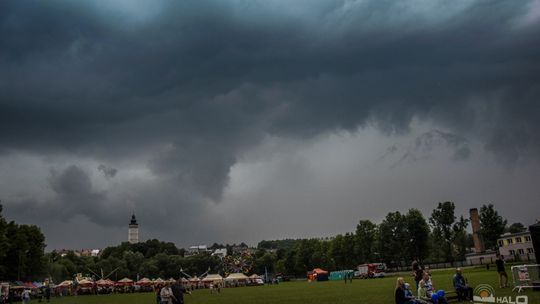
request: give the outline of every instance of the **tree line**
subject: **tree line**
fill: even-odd
[[[462,216],[458,218],[455,213],[455,204],[451,202],[441,202],[433,211],[427,220],[420,211],[413,208],[404,213],[398,211],[388,213],[379,225],[369,220],[360,220],[355,231],[323,239],[313,239],[262,241],[258,244],[258,248],[266,251],[268,265],[272,265],[272,271],[283,273],[288,275],[303,276],[307,271],[317,266],[331,271],[343,269],[355,269],[358,264],[377,262],[383,262],[390,266],[399,266],[410,265],[414,260],[430,263],[461,261],[465,260],[465,255],[470,252],[473,242],[472,234],[468,233],[469,219]],[[487,249],[496,250],[498,237],[506,231],[514,233],[526,230],[522,223],[515,223],[507,227],[507,221],[499,215],[492,204],[486,204],[481,207],[480,212],[481,233]]]
[[[0,281],[5,280],[15,281],[21,279],[38,279],[44,272],[46,261],[44,252],[45,246],[45,237],[37,226],[33,225],[20,225],[12,221],[8,222],[2,215],[2,205],[0,205]]]
[[[263,240],[254,248],[249,261],[251,272],[261,274],[267,272],[295,276],[304,276],[308,270],[319,267],[329,270],[354,269],[359,263],[384,262],[390,265],[409,265],[414,259],[426,263],[461,261],[473,246],[472,235],[466,231],[470,220],[455,215],[455,205],[452,201],[438,204],[427,220],[419,210],[413,208],[404,213],[398,211],[388,213],[381,223],[377,224],[369,220],[359,220],[355,231],[326,238],[271,240]],[[45,238],[37,226],[29,225],[19,225],[12,221],[8,223],[2,216],[0,207],[0,280],[32,280],[50,277],[56,282],[71,278],[77,273],[92,275],[98,278],[109,275],[112,280],[128,277],[133,279],[145,277],[178,278],[181,269],[189,275],[199,275],[207,271],[224,274],[223,260],[207,252],[186,257],[185,249],[177,248],[174,243],[151,240],[135,244],[123,243],[117,246],[105,248],[98,257],[77,256],[73,251],[62,255],[55,251],[45,254]],[[522,224],[516,223],[507,227],[507,221],[501,217],[490,203],[480,208],[481,232],[487,248],[496,249],[497,238],[506,231],[515,232],[525,229]],[[226,248],[229,255],[234,254],[235,245],[213,243],[210,249]],[[240,248],[247,248],[247,244],[241,243]]]

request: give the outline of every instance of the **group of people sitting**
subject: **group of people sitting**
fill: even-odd
[[[429,270],[413,264],[413,276],[416,283],[417,292],[417,296],[414,296],[409,284],[404,281],[403,277],[398,277],[397,280],[395,292],[395,304],[423,304],[427,303],[440,304],[447,304],[448,302],[444,289],[436,290]],[[473,301],[473,288],[469,286],[462,273],[462,269],[457,268],[453,278],[453,285],[457,295],[458,301],[465,300]]]

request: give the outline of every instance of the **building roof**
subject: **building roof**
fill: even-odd
[[[130,220],[130,225],[138,225],[135,215],[136,214],[132,214],[131,221]]]
[[[508,232],[501,235],[498,239],[498,240],[503,239],[519,236],[530,235],[530,231],[528,230],[525,231],[516,233],[508,233]]]

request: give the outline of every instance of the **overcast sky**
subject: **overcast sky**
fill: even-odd
[[[0,8],[0,196],[6,218],[40,226],[47,239],[48,249],[105,247],[127,240],[127,227],[132,211],[138,216],[142,239],[157,238],[184,246],[199,244],[246,242],[252,245],[263,239],[329,236],[354,230],[359,219],[380,222],[388,212],[419,208],[428,218],[438,201],[455,201],[458,215],[490,201],[509,222],[533,223],[539,217],[540,163],[540,1],[424,0],[398,1],[377,0],[153,1],[1,1]]]

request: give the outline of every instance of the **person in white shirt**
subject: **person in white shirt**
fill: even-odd
[[[175,298],[172,292],[170,285],[170,283],[167,283],[162,289],[160,293],[161,300],[161,304],[172,304]]]
[[[22,293],[21,295],[23,303],[25,304],[30,303],[30,293],[31,293],[29,289],[25,289]]]

